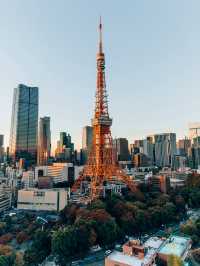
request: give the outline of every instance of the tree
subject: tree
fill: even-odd
[[[8,266],[9,264],[9,258],[5,256],[2,256],[1,254],[0,259],[0,266]]]
[[[12,218],[11,217],[7,215],[4,220],[4,221],[6,225],[6,230],[11,230],[12,224]]]
[[[195,261],[200,264],[200,249],[195,249],[197,250],[192,251],[192,255]]]
[[[153,228],[158,227],[162,224],[161,209],[161,207],[159,206],[154,206],[156,207],[151,207],[148,209],[148,213],[149,212],[151,216],[150,220]]]
[[[24,231],[19,232],[16,236],[16,240],[18,244],[22,244],[24,241],[28,240],[29,236],[28,238],[27,232],[26,234]]]
[[[198,208],[199,206],[200,208],[200,191],[196,189],[192,190],[192,191],[189,196],[191,201],[192,207]]]
[[[13,251],[12,247],[11,247],[7,245],[0,245],[0,266],[12,266],[14,265],[15,255]]]
[[[97,236],[97,243],[103,246],[111,245],[117,238],[118,236],[119,230],[114,218],[106,211],[103,209],[94,209],[89,212],[86,212],[84,216],[82,216],[82,219],[84,219],[90,222],[92,227],[95,231]]]
[[[177,195],[175,198],[175,204],[178,211],[184,211],[185,213],[185,202],[184,198],[180,195]]]
[[[11,256],[13,252],[13,251],[12,247],[7,245],[2,245],[1,243],[0,248],[0,255],[7,256]]]
[[[76,204],[70,204],[70,205],[65,207],[60,213],[60,215],[62,222],[69,225],[74,223],[74,222],[76,218],[76,214],[79,209],[80,209],[78,205]]]
[[[67,226],[58,230],[53,233],[52,242],[52,253],[57,257],[57,261],[60,265],[64,265],[73,259],[78,257],[82,257],[84,255],[88,252],[90,247],[97,243],[103,242],[104,243],[110,243],[108,238],[110,238],[113,233],[112,226],[107,224],[103,223],[101,226],[97,224],[97,222],[91,219],[90,220],[86,219],[78,219],[74,225]],[[99,238],[101,234],[101,240]],[[99,228],[102,227],[102,229]]]
[[[162,209],[162,223],[165,224],[170,222],[175,221],[176,217],[176,209],[175,205],[171,202],[169,202],[165,204]]]
[[[183,264],[182,260],[178,257],[174,255],[170,255],[168,259],[167,266],[183,266]]]
[[[92,210],[93,209],[105,209],[105,203],[98,199],[93,201],[92,202],[88,207],[88,209]]]
[[[149,226],[148,225],[148,219],[146,219],[146,212],[142,210],[140,210],[137,212],[136,219],[137,226],[140,232],[144,232],[144,231],[148,230]]]
[[[52,242],[52,251],[53,253],[56,257],[56,259],[59,264],[64,266],[67,263],[74,257],[77,246],[77,239],[74,233],[74,227],[72,226],[68,226],[64,228],[61,228],[53,233]]]
[[[181,225],[181,228],[180,228],[183,233],[191,236],[192,235],[196,235],[197,231],[196,227],[195,222],[194,222],[191,220],[190,220],[185,224]]]
[[[131,235],[137,231],[137,227],[136,220],[132,213],[129,211],[127,211],[127,212],[123,214],[120,218],[119,222],[121,231],[121,234],[126,234]]]
[[[48,231],[44,231],[38,230],[35,235],[33,242],[30,248],[26,251],[25,250],[24,259],[24,266],[35,266],[42,262],[51,252],[51,238]]]
[[[74,226],[74,233],[77,241],[76,253],[80,255],[81,256],[85,254],[89,249],[90,246],[96,243],[97,236],[96,235],[96,234],[92,228],[92,224],[91,222],[87,222],[83,220],[82,221],[78,221],[80,222]]]
[[[0,222],[0,235],[6,234],[5,233],[6,227],[6,223],[4,222]]]
[[[9,233],[2,235],[0,238],[0,244],[6,244],[10,241],[12,240],[13,236],[11,233]]]
[[[23,258],[23,254],[19,252],[17,252],[15,256],[15,259],[14,266],[23,266],[24,264]]]

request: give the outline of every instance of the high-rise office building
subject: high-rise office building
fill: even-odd
[[[193,141],[191,148],[189,150],[189,154],[188,156],[190,164],[189,165],[190,167],[196,169],[200,169],[200,136],[199,136],[192,138],[192,143]]]
[[[66,133],[67,132],[60,132],[60,139],[57,143],[57,147],[55,152],[55,156],[57,160],[57,161],[68,162],[72,162],[74,159],[74,143],[72,143],[71,139],[71,135]]]
[[[143,139],[139,140],[135,140],[133,145],[132,143],[130,146],[130,148],[131,154],[142,153],[146,155],[147,155],[147,141],[146,139]]]
[[[172,167],[173,165],[174,156],[175,156],[177,152],[176,149],[176,134],[174,133],[165,133],[161,134],[158,134],[154,135],[155,147],[155,164],[158,166],[163,167],[167,166]]]
[[[38,164],[41,165],[45,165],[47,164],[51,154],[51,138],[50,121],[50,117],[41,117],[39,123],[39,127],[38,146]]]
[[[153,135],[149,136],[147,136],[147,155],[150,159],[152,165],[155,165],[155,140]]]
[[[87,151],[90,147],[92,143],[93,130],[92,126],[86,126],[83,128],[82,135],[82,149],[87,149]]]
[[[192,140],[194,140],[192,139],[200,136],[200,123],[198,122],[194,123],[190,123],[189,126],[189,139]]]
[[[0,135],[0,147],[3,147],[4,145],[4,135]]]
[[[190,147],[191,149],[191,140],[187,138],[183,138],[185,139],[179,139],[177,144],[178,152],[180,156],[186,156],[188,155],[188,151]]]
[[[82,163],[85,164],[87,162],[88,154],[92,145],[93,133],[93,127],[91,126],[86,126],[83,128],[82,135],[82,148],[81,152],[82,156]]]
[[[4,135],[0,135],[0,162],[3,162],[4,158]]]
[[[114,148],[116,152],[118,162],[119,161],[126,161],[130,160],[130,155],[128,147],[128,140],[125,138],[116,138],[118,139],[114,139],[113,142]]]
[[[38,87],[31,87],[21,84],[16,88],[14,90],[13,104],[12,111],[11,129],[10,136],[10,155],[12,156],[13,160],[17,161],[21,158],[23,158],[30,164],[36,163],[37,159],[37,144],[38,122],[38,105],[39,91]]]
[[[67,132],[60,132],[60,147],[63,148],[70,148],[73,152],[74,150],[74,145],[71,140],[71,135],[66,133]]]

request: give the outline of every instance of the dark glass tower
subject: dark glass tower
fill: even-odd
[[[50,157],[51,153],[51,140],[50,121],[50,117],[41,117],[39,123],[39,128],[38,147],[38,165],[44,165],[48,164],[48,161]]]
[[[38,97],[39,91],[37,87],[29,87],[25,85],[21,84],[16,88],[14,90],[13,104],[12,113],[11,127],[10,142],[10,153],[13,159],[17,161],[21,158],[25,159],[31,164],[36,163],[37,157],[37,145],[38,123]]]

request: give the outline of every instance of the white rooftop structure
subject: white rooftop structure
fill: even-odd
[[[127,255],[121,252],[115,251],[110,254],[107,258],[108,260],[116,262],[116,266],[117,264],[118,263],[122,263],[123,265],[132,266],[144,266],[151,265],[153,262],[155,258],[156,254],[155,250],[151,249],[147,252],[147,253],[143,259],[139,259],[138,257],[132,256]],[[105,263],[105,266],[110,265],[105,262]]]
[[[57,183],[67,181],[70,179],[70,173],[69,168],[72,168],[74,164],[70,163],[53,163],[52,165],[44,166],[37,166],[35,169],[35,180],[38,181],[39,177],[42,176],[46,176],[51,177],[54,183]]]
[[[160,254],[171,255],[171,254],[180,257],[184,260],[187,254],[187,253],[191,247],[191,239],[189,238],[177,236],[172,236],[166,240],[161,247],[159,251]]]
[[[163,243],[165,241],[158,237],[152,237],[150,238],[144,243],[144,247],[147,248],[159,249]]]
[[[134,256],[130,256],[118,251],[113,251],[108,257],[108,259],[116,262],[117,263],[122,263],[126,265],[135,266],[144,266],[149,265],[152,259],[152,256],[154,256],[154,252],[149,253],[143,258],[145,259],[140,259]]]

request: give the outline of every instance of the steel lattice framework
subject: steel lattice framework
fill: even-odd
[[[129,188],[133,191],[137,190],[136,189],[131,178],[125,174],[123,170],[117,165],[115,153],[113,147],[111,132],[110,128],[112,124],[112,120],[109,116],[106,86],[105,77],[105,57],[103,52],[102,37],[102,24],[100,18],[99,31],[99,50],[97,54],[97,84],[96,95],[95,112],[93,120],[92,118],[93,134],[93,139],[91,148],[89,152],[88,157],[87,163],[84,167],[83,172],[73,186],[73,190],[79,189],[81,182],[89,178],[91,191],[90,195],[92,199],[100,197],[102,194],[105,181],[113,182],[116,181],[121,181],[127,184]]]

